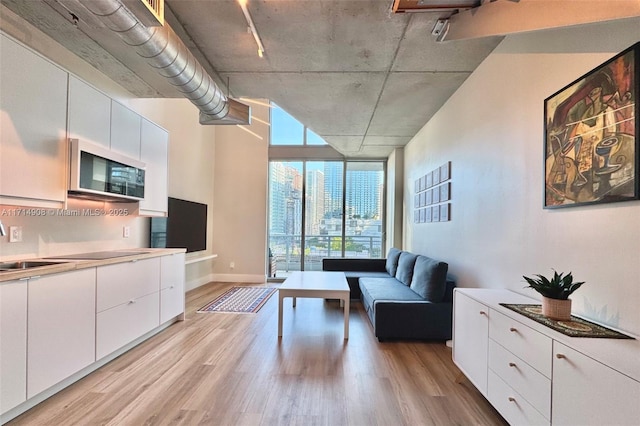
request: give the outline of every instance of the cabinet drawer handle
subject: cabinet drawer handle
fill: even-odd
[[[518,332],[518,330],[516,328],[512,327],[508,330],[510,330],[510,332]]]
[[[556,358],[559,359],[564,359],[567,357],[563,354],[559,353],[557,355],[556,353]]]
[[[513,397],[508,397],[508,401],[514,403],[516,402],[516,399]]]
[[[509,365],[509,367],[513,367],[513,368],[517,367],[515,363],[511,362],[507,365]]]
[[[130,301],[129,299],[129,304],[135,304],[136,302],[136,300],[135,299],[131,299]]]
[[[172,289],[176,286],[172,285],[168,288]]]
[[[484,311],[480,311],[479,314],[482,315],[486,316],[488,314]]]

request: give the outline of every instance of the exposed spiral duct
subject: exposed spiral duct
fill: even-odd
[[[166,22],[163,26],[151,27],[144,26],[119,0],[78,0],[82,5],[92,13],[108,28],[118,34],[121,39],[132,48],[175,87],[200,110],[200,124],[248,124],[250,115],[248,106],[227,98],[219,87]],[[229,117],[230,109],[234,113]]]

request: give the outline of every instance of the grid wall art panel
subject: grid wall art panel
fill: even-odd
[[[414,224],[424,223],[446,222],[451,220],[451,161],[448,162],[415,180],[414,211]]]

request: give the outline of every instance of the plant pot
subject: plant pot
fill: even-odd
[[[546,317],[556,320],[563,321],[567,321],[571,319],[571,300],[569,299],[564,300],[548,298],[543,296],[542,299],[542,314]]]

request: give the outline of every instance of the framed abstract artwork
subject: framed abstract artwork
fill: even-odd
[[[544,188],[544,208],[554,208],[635,200],[639,199],[638,168],[639,144],[638,139],[639,127],[638,114],[640,109],[638,104],[640,76],[640,43],[637,43],[550,96],[544,102],[545,131],[544,152],[545,183]]]

